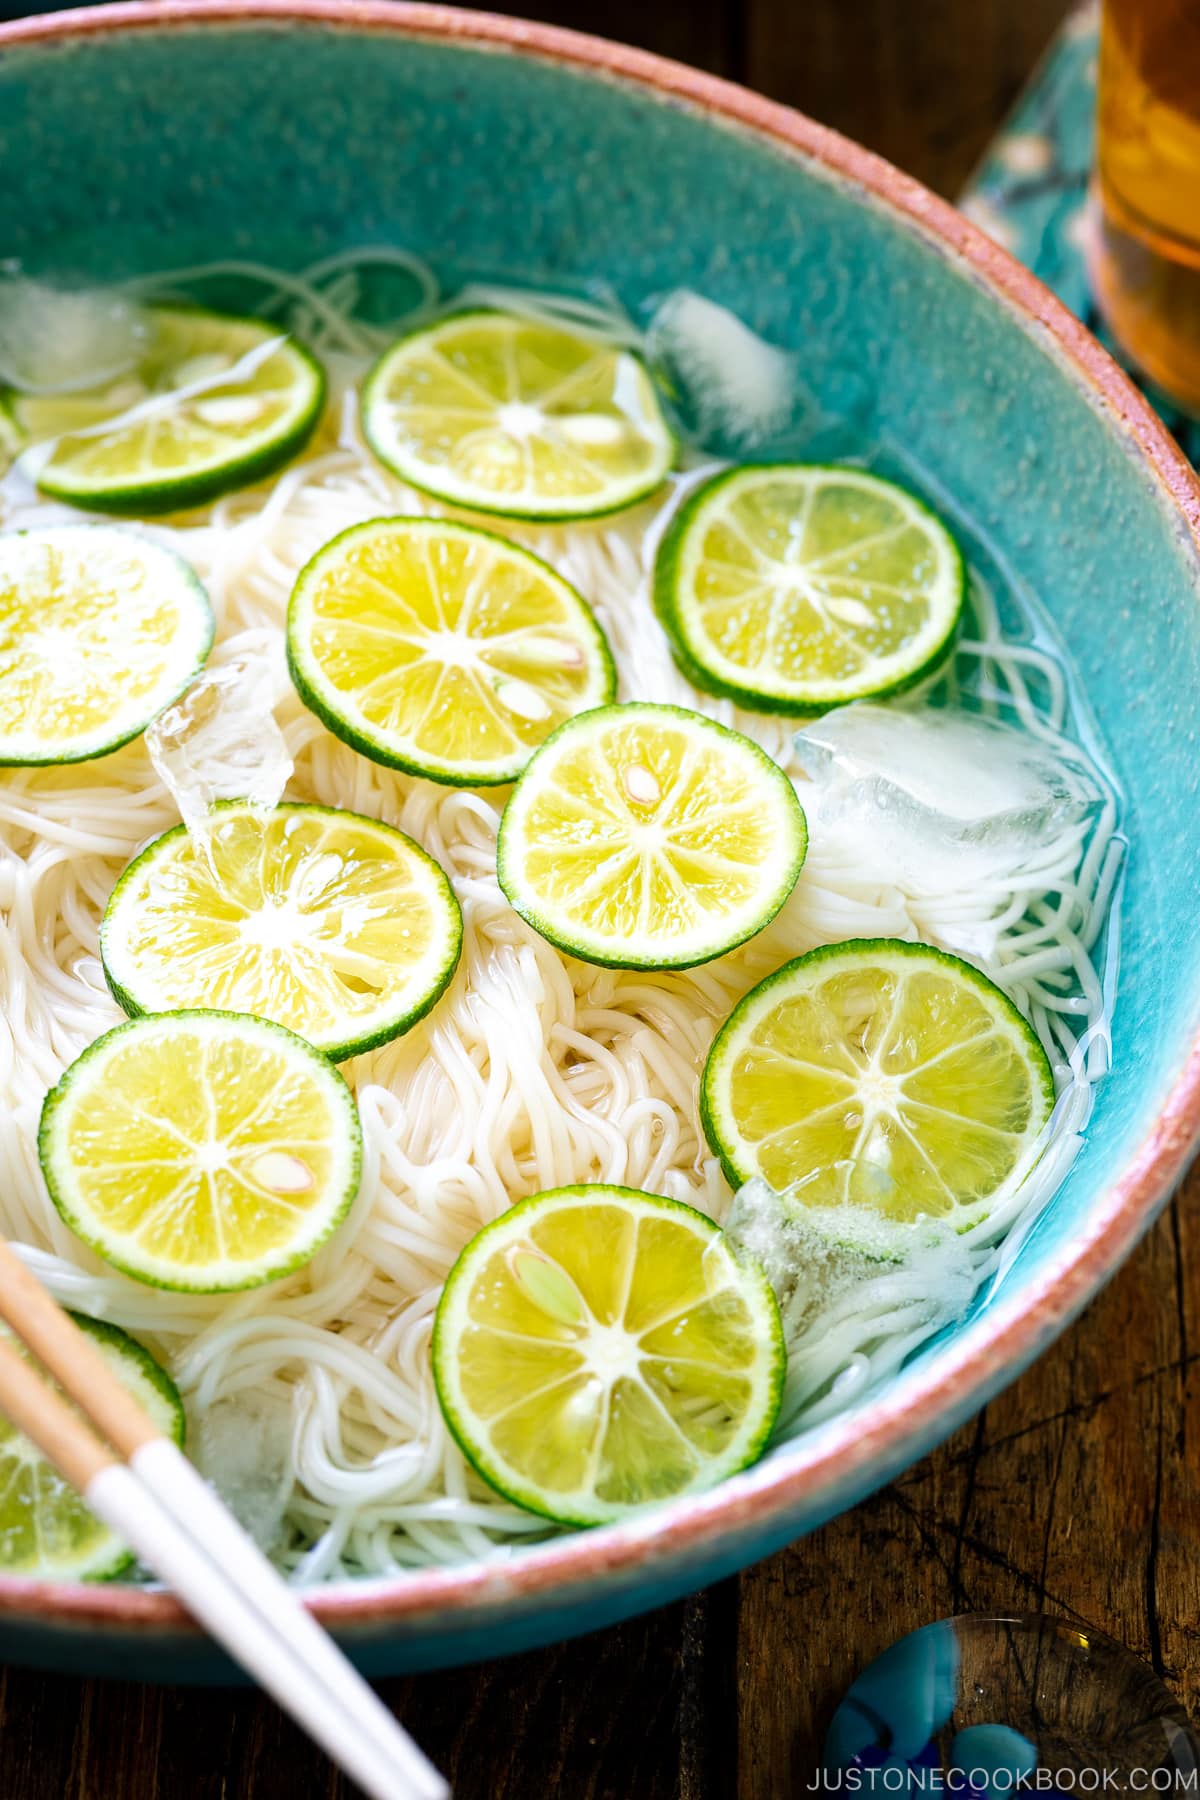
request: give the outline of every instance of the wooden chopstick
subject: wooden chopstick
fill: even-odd
[[[4,1239],[0,1237],[0,1314],[72,1397],[100,1434],[128,1460],[143,1446],[162,1435],[146,1412],[116,1378],[90,1339],[76,1327],[71,1318]],[[78,1485],[72,1472],[62,1470],[74,1484]]]
[[[198,1619],[374,1800],[447,1800],[449,1787],[175,1445],[161,1434],[84,1335],[4,1240],[0,1238],[0,1314],[81,1408],[82,1419],[11,1344],[0,1338],[0,1410],[33,1441],[97,1512],[178,1595]]]
[[[43,1378],[7,1339],[0,1338],[0,1411],[36,1444],[64,1477],[83,1494],[105,1470],[120,1465],[120,1460],[45,1383]]]

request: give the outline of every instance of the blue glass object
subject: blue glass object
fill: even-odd
[[[921,1757],[953,1712],[958,1686],[958,1645],[952,1622],[943,1620],[897,1641],[868,1667],[851,1688],[833,1720],[826,1745],[826,1767],[902,1768]]]
[[[950,1744],[949,1765],[960,1777],[965,1791],[992,1800],[1009,1793],[1038,1768],[1038,1755],[1035,1746],[1020,1732],[1001,1724],[968,1725],[957,1732]]]
[[[37,274],[93,281],[234,255],[294,268],[355,245],[400,245],[434,260],[450,289],[466,275],[617,294],[641,322],[670,289],[687,286],[728,307],[772,343],[798,353],[812,408],[794,423],[810,455],[890,454],[990,547],[994,562],[1046,600],[1116,761],[1132,832],[1115,1045],[1123,1076],[1099,1086],[1086,1142],[1067,1179],[988,1300],[1035,1312],[1038,1325],[913,1415],[903,1434],[869,1434],[775,1496],[755,1491],[807,1451],[781,1440],[770,1463],[739,1478],[743,1500],[694,1531],[678,1527],[720,1502],[688,1499],[652,1546],[655,1519],[573,1547],[519,1549],[490,1575],[465,1574],[451,1597],[414,1598],[415,1576],[346,1596],[338,1633],[373,1673],[468,1662],[601,1627],[716,1580],[780,1547],[881,1485],[972,1413],[1060,1330],[1154,1208],[1112,1233],[1061,1303],[1046,1296],[1082,1242],[1095,1239],[1111,1182],[1140,1171],[1166,1095],[1187,1057],[1200,1007],[1200,915],[1195,904],[1196,691],[1200,691],[1200,562],[1179,514],[1120,418],[1054,347],[1037,318],[998,294],[948,246],[846,179],[691,102],[564,62],[373,26],[349,6],[336,26],[212,13],[203,26],[155,8],[152,22],[91,32],[72,44],[9,43],[0,59],[0,255]],[[82,1597],[39,1590],[0,1618],[0,1646],[8,1659],[149,1679],[232,1679],[232,1670],[194,1633],[149,1621],[99,1588]],[[1022,166],[1045,151],[1010,141],[994,184],[976,198],[995,221]],[[939,1383],[945,1347],[931,1344],[892,1387]],[[528,1575],[530,1559],[579,1556],[576,1571]],[[969,1321],[956,1328],[956,1355],[966,1355],[986,1327]],[[1014,237],[1033,256],[1034,215]],[[768,453],[796,450],[783,434]]]
[[[1182,1708],[1147,1664],[1102,1634],[1046,1616],[993,1617],[980,1615],[939,1621],[897,1640],[850,1687],[831,1721],[822,1760],[826,1786],[851,1792],[958,1794],[966,1800],[1008,1800],[1013,1794],[1198,1791],[1200,1744]]]

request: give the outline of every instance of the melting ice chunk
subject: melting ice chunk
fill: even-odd
[[[951,1225],[928,1217],[898,1225],[866,1207],[806,1207],[794,1192],[781,1195],[757,1177],[738,1191],[724,1230],[736,1253],[747,1252],[762,1265],[779,1300],[788,1350],[788,1375],[783,1417],[788,1420],[811,1407],[813,1419],[849,1403],[902,1362],[919,1344],[964,1315],[975,1291],[976,1276],[969,1247]]]
[[[268,811],[280,801],[294,766],[273,711],[287,684],[279,655],[267,643],[244,648],[219,666],[209,667],[178,701],[158,716],[146,733],[147,747],[156,771],[173,797],[188,831],[203,849],[206,845],[211,806],[219,800],[244,799]]]
[[[803,1183],[781,1194],[757,1176],[737,1192],[724,1230],[735,1247],[752,1255],[763,1267],[793,1328],[799,1328],[809,1313],[830,1304],[863,1279],[887,1269],[903,1267],[918,1252],[959,1242],[954,1228],[933,1217],[896,1223],[869,1206],[808,1205],[802,1198]]]
[[[797,401],[797,359],[795,354],[766,342],[728,309],[688,289],[677,289],[659,305],[648,328],[647,344],[650,361],[662,367],[675,386],[701,437],[718,436],[747,448],[762,443],[789,422]]]
[[[1046,741],[999,719],[953,708],[885,706],[862,702],[832,712],[804,727],[793,741],[802,767],[818,786],[817,806],[825,823],[858,828],[877,866],[889,865],[899,881],[918,892],[947,884],[964,887],[989,870],[1016,867],[1023,855],[1045,849],[1056,835],[1086,822],[1105,797],[1094,773],[1079,754],[1062,740]]]
[[[69,291],[13,274],[0,278],[0,380],[22,392],[49,393],[86,389],[115,379],[137,362],[148,332],[144,315],[126,296],[100,291]]]
[[[291,1453],[293,1426],[291,1402],[273,1394],[245,1392],[215,1402],[198,1416],[194,1452],[198,1467],[255,1542],[264,1550],[270,1550],[278,1540],[293,1482]]]

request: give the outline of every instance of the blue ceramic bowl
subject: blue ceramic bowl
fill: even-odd
[[[408,246],[441,268],[570,286],[603,277],[637,313],[681,283],[723,302],[773,341],[797,348],[813,397],[849,434],[905,445],[1049,606],[1081,672],[1127,793],[1131,841],[1122,986],[1115,1024],[1116,1074],[1101,1087],[1085,1150],[989,1305],[850,1420],[832,1422],[709,1495],[516,1555],[511,1562],[338,1587],[316,1602],[365,1667],[377,1672],[466,1661],[576,1633],[667,1601],[766,1554],[852,1504],[946,1435],[1038,1353],[1098,1288],[1150,1222],[1182,1168],[1200,1122],[1200,915],[1196,891],[1196,696],[1200,688],[1200,496],[1165,431],[1095,343],[1032,278],[940,202],[874,158],[782,108],[655,58],[557,31],[453,10],[341,0],[163,0],[0,28],[0,253],[39,271],[106,277],[241,253],[287,267],[369,242]],[[0,1582],[0,1654],[13,1659],[162,1678],[208,1678],[228,1672],[167,1596],[118,1587],[73,1588]]]

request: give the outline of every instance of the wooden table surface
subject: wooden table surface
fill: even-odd
[[[741,1577],[642,1620],[557,1648],[469,1670],[384,1683],[385,1696],[451,1778],[460,1800],[768,1800],[804,1789],[833,1705],[853,1674],[892,1639],[917,1625],[963,1609],[1046,1610],[1104,1629],[1150,1660],[1189,1707],[1200,1701],[1200,1557],[1197,1553],[1200,1390],[1194,1377],[1200,1321],[1200,1175],[1189,1184],[1117,1279],[1040,1363],[932,1456],[850,1514]],[[726,72],[857,136],[943,192],[956,192],[1066,9],[1060,0],[648,0],[548,1],[539,14]],[[0,1672],[0,1800],[351,1800],[352,1790],[270,1704],[244,1692],[152,1689],[11,1670]]]

